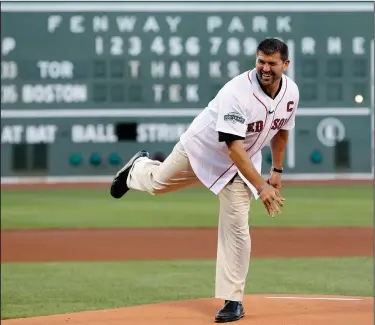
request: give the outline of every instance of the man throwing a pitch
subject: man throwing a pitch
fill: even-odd
[[[248,221],[251,198],[261,199],[269,216],[280,213],[280,209],[284,204],[284,199],[279,193],[284,156],[289,130],[294,127],[299,95],[298,86],[285,75],[289,64],[287,45],[280,40],[268,38],[258,45],[256,59],[256,67],[237,76],[226,83],[211,102],[193,121],[164,162],[150,160],[148,152],[140,150],[116,175],[111,186],[111,195],[115,198],[121,198],[129,189],[148,192],[154,195],[175,191],[200,182],[218,196],[220,205],[218,232],[215,297],[225,300],[224,305],[217,313],[214,321],[223,323],[237,320],[245,316],[242,303],[249,266],[251,246]],[[267,182],[261,177],[262,149],[266,144],[270,144],[272,155],[272,169]]]

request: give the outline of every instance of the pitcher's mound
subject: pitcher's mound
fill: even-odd
[[[244,298],[245,317],[234,324],[253,325],[330,325],[336,324],[345,325],[373,325],[373,298],[294,295],[251,295]],[[4,321],[4,325],[124,325],[196,325],[213,324],[216,311],[221,307],[223,301],[216,299],[198,299],[175,302],[170,302],[157,304],[98,311],[30,318],[10,320]]]

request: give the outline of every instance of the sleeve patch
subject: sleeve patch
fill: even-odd
[[[237,123],[244,124],[245,122],[245,118],[240,115],[239,113],[235,112],[230,112],[225,115],[224,116],[224,121],[228,121],[233,123],[233,124]]]

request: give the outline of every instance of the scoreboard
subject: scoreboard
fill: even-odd
[[[372,166],[373,56],[374,5],[369,3],[238,3],[139,2],[105,3],[2,3],[1,27],[2,57],[1,63],[2,151],[2,177],[31,176],[110,175],[138,149],[148,149],[155,158],[164,159],[196,114],[203,109],[225,83],[236,75],[254,67],[257,44],[266,37],[278,37],[289,45],[291,64],[287,73],[299,86],[301,99],[296,129],[292,133],[287,152],[286,173],[293,174],[351,173],[370,174]],[[269,166],[269,149],[265,148],[264,167]]]

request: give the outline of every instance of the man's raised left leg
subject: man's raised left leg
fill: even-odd
[[[173,149],[170,155],[162,162],[150,159],[148,153],[144,151],[138,152],[116,175],[111,186],[111,195],[116,198],[120,198],[130,189],[146,192],[153,194],[161,194],[177,190],[199,182],[199,181],[191,167],[188,157],[182,145],[179,141]]]

